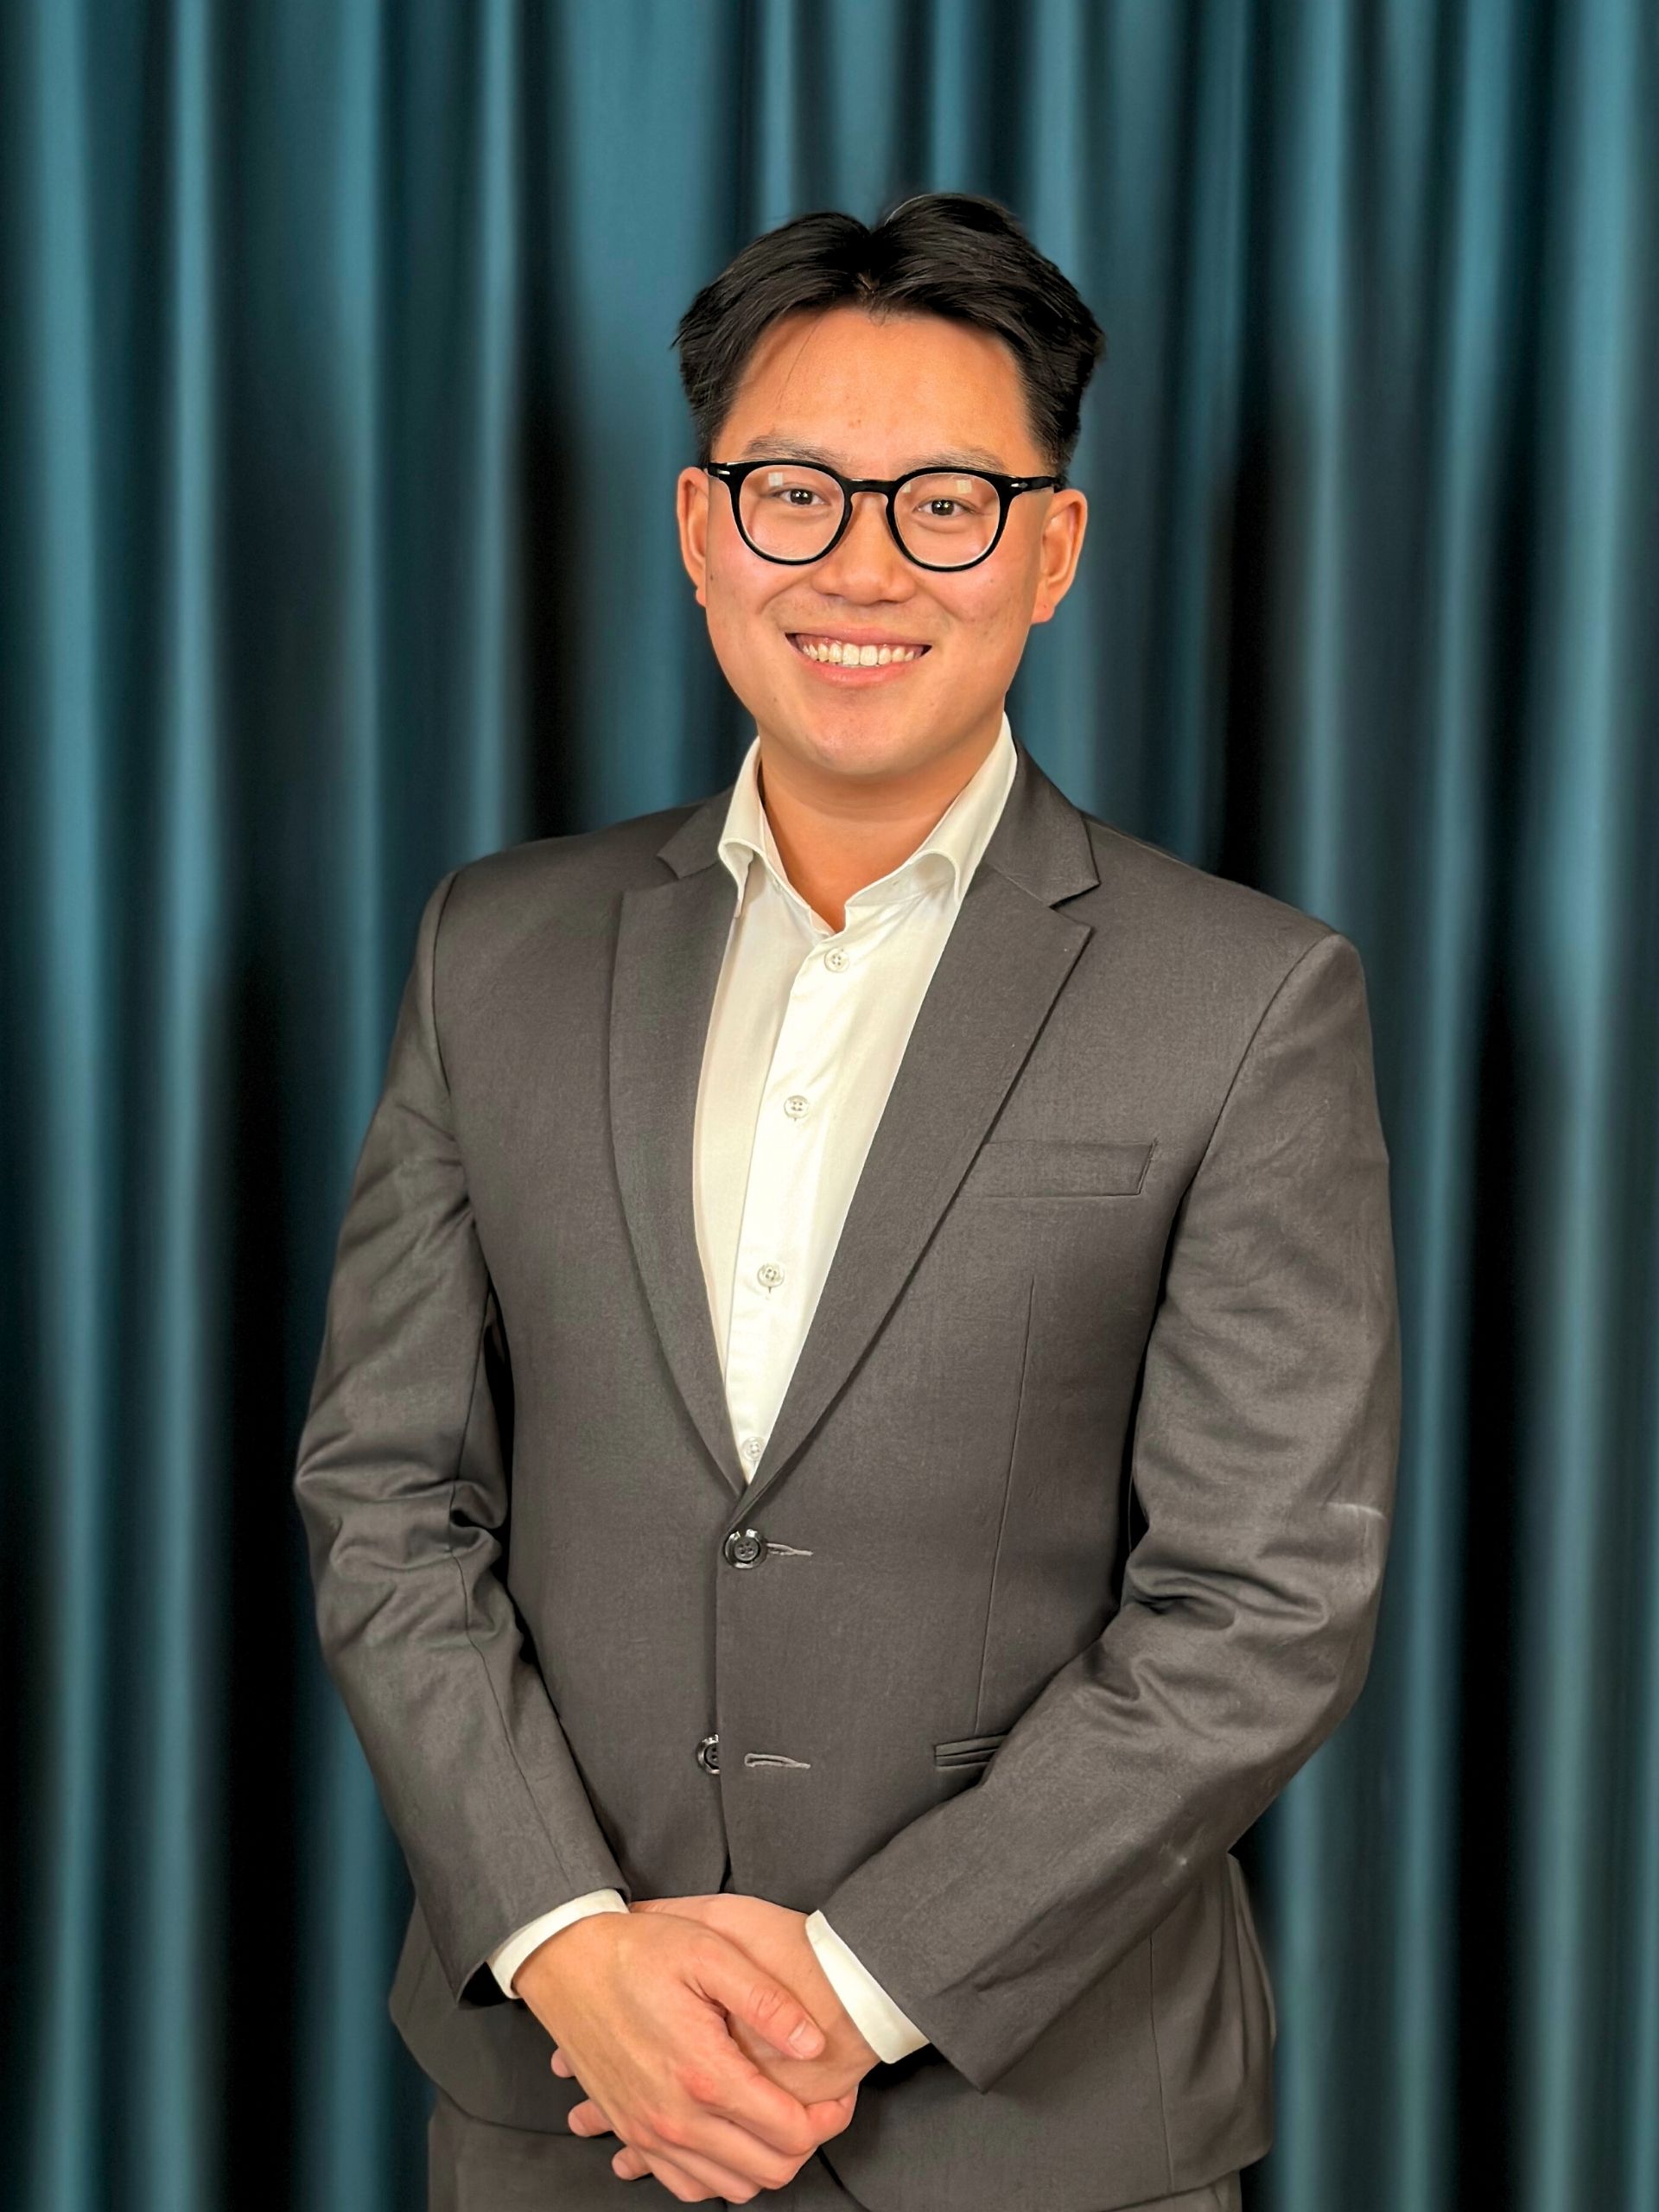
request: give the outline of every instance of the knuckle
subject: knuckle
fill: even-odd
[[[779,1986],[770,1980],[761,1980],[753,1984],[750,1998],[752,2015],[768,2022],[774,2020],[781,2013],[793,2009],[793,2000]]]
[[[791,2172],[813,2153],[819,2139],[817,2132],[803,2110],[791,2120],[787,2131],[791,2140],[785,2147],[795,2153]]]
[[[720,2086],[709,2069],[696,2060],[684,2060],[677,2064],[674,2073],[675,2088],[688,2100],[697,2104],[709,2104],[720,2095]]]

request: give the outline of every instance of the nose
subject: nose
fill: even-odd
[[[853,515],[838,544],[817,565],[820,573],[815,581],[824,594],[853,599],[902,597],[912,566],[891,535],[887,523],[885,495],[876,491],[851,493]]]

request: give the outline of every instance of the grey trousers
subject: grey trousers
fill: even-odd
[[[429,2212],[654,2212],[679,2201],[651,2175],[626,2182],[614,2174],[610,2163],[620,2146],[615,2133],[591,2137],[519,2130],[484,2122],[466,2113],[439,2089],[429,2123]],[[862,2212],[858,2202],[836,2178],[820,2151],[782,2189],[764,2191],[750,2201],[753,2207],[787,2205],[792,2212]],[[1197,2190],[1147,2201],[1122,2212],[1241,2212],[1242,2196],[1236,2172]],[[728,2201],[705,2199],[711,2207]]]

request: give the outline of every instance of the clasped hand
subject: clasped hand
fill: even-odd
[[[859,2082],[878,2058],[841,2004],[804,1932],[805,1916],[739,1892],[635,1900],[627,1916],[596,1915],[558,1933],[520,1968],[514,1985],[555,2039],[550,2067],[588,2093],[569,2113],[572,2133],[621,2136],[612,2169],[625,2180],[652,2174],[681,2202],[745,2201],[790,2181],[821,2142],[841,2132],[851,2119]],[[795,2038],[815,2024],[822,2031],[799,2056]]]

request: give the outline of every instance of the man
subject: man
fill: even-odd
[[[1359,957],[1323,922],[1124,835],[1072,807],[1013,735],[1003,704],[1032,624],[1049,620],[1077,573],[1086,503],[1064,480],[1101,333],[1070,284],[992,201],[929,194],[877,226],[817,213],[754,241],[692,304],[677,338],[702,461],[678,480],[680,544],[722,670],[757,724],[734,785],[698,804],[492,855],[449,873],[431,893],[340,1241],[321,1363],[296,1465],[325,1650],[411,1869],[416,1898],[391,2002],[437,2094],[429,2134],[432,2212],[612,2204],[647,2176],[675,2198],[934,2212],[1237,2207],[1239,2169],[1269,2147],[1273,2004],[1233,1844],[1349,1709],[1367,1670],[1393,1503],[1400,1380],[1387,1179]]]

